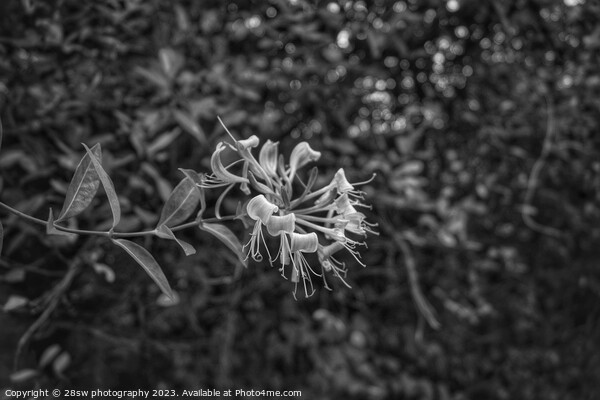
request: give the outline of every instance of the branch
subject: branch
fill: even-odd
[[[532,169],[529,176],[524,202],[521,213],[523,221],[530,229],[549,236],[560,238],[562,235],[560,231],[554,228],[543,225],[535,221],[527,211],[531,209],[531,204],[537,187],[539,182],[539,176],[552,149],[552,144],[555,135],[554,114],[552,100],[545,96],[547,104],[547,113],[548,117],[547,128],[541,152]]]
[[[430,327],[435,330],[439,329],[441,327],[441,323],[437,320],[434,309],[425,297],[420,287],[417,269],[417,265],[413,255],[411,247],[401,233],[397,232],[388,222],[381,218],[379,225],[389,233],[402,252],[405,267],[407,271],[412,297],[416,307],[420,314],[427,322]]]
[[[50,298],[49,303],[46,308],[33,324],[31,325],[18,341],[17,347],[14,360],[14,371],[18,370],[20,357],[24,349],[38,329],[40,329],[50,317],[57,307],[61,298],[68,289],[83,262],[82,257],[76,257],[69,265],[67,272],[63,277],[58,284],[56,284],[49,295]],[[84,245],[82,249],[86,249],[87,245]],[[90,238],[86,244],[91,242]]]

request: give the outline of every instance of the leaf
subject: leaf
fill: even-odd
[[[52,365],[52,368],[54,372],[57,376],[62,377],[65,370],[70,364],[71,362],[71,357],[68,353],[64,352],[63,352],[55,359]]]
[[[16,269],[12,269],[5,273],[0,280],[1,281],[8,283],[17,283],[22,282],[24,281],[26,276],[26,272],[24,268],[20,268]]]
[[[152,165],[146,162],[141,164],[141,169],[151,177],[155,181],[156,189],[161,199],[166,202],[170,196],[173,189],[172,185],[165,179],[161,175],[156,168]]]
[[[1,148],[2,141],[3,135],[3,131],[2,122],[0,118],[0,150]]]
[[[88,154],[85,154],[78,165],[68,188],[62,209],[56,221],[56,223],[77,215],[87,208],[93,199],[99,187],[100,183],[98,175],[92,163]],[[100,144],[96,144],[91,150],[97,158],[101,159],[101,149]]]
[[[151,254],[145,249],[139,245],[131,241],[123,239],[112,239],[113,243],[122,248],[143,268],[165,294],[170,297],[174,298],[173,292],[161,268]]]
[[[187,132],[196,138],[200,143],[205,144],[207,141],[206,134],[200,126],[188,113],[177,110],[173,110],[173,116],[177,123]]]
[[[0,255],[1,255],[3,244],[3,240],[4,232],[2,223],[0,221]]]
[[[193,170],[180,168],[178,169],[188,178],[197,185],[201,185],[202,183],[202,175]]]
[[[150,158],[153,158],[155,154],[163,150],[172,144],[175,139],[180,135],[182,131],[178,126],[176,128],[169,132],[164,133],[147,146],[147,153]]]
[[[183,250],[186,256],[188,256],[197,253],[194,247],[188,243],[177,238],[171,230],[165,225],[160,225],[156,230],[156,235],[161,238],[173,240],[177,242]]]
[[[239,240],[230,229],[220,224],[204,223],[200,223],[199,226],[200,229],[207,232],[211,234],[217,238],[225,244],[229,249],[233,251],[243,265],[247,267],[247,263],[244,256],[243,249],[242,245]]]
[[[206,203],[204,188],[201,186],[204,175],[200,174],[193,170],[189,169],[185,169],[179,168],[180,171],[187,177],[195,183],[200,193],[200,210],[197,217],[201,217],[203,213],[207,206]]]
[[[43,369],[44,368],[48,366],[58,355],[62,350],[60,346],[58,344],[54,344],[46,348],[42,354],[38,363],[38,366]]]
[[[194,182],[186,177],[174,188],[162,210],[160,218],[157,226],[165,225],[170,226],[176,225],[187,219],[194,211],[200,201],[200,191]]]
[[[139,66],[134,69],[135,73],[162,89],[166,91],[170,89],[170,83],[168,79],[160,72],[153,69],[147,69]]]
[[[108,198],[110,207],[113,215],[113,222],[112,226],[113,228],[119,223],[121,215],[120,204],[112,181],[102,166],[100,161],[91,151],[84,143],[83,145],[87,153],[90,157],[96,171],[98,175],[106,193]]]
[[[56,228],[54,224],[55,221],[53,216],[53,212],[51,208],[49,210],[49,215],[48,219],[46,223],[46,234],[48,235],[52,235],[65,236],[74,239],[78,236],[77,235],[73,233],[62,231]]]
[[[3,309],[4,312],[8,312],[21,308],[25,306],[29,303],[28,299],[24,297],[16,295],[11,295],[8,299],[6,303],[4,304]]]
[[[164,48],[159,50],[159,59],[163,73],[171,80],[176,76],[183,66],[185,61],[184,57],[178,52],[170,48]]]
[[[11,374],[9,378],[12,383],[20,383],[31,380],[39,375],[38,371],[34,369],[22,369]]]

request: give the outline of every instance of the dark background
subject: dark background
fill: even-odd
[[[0,387],[190,389],[195,388],[301,390],[305,399],[594,399],[600,397],[600,274],[598,269],[600,149],[598,130],[600,115],[600,2],[587,0],[462,0],[309,2],[301,0],[240,1],[10,0],[0,2],[0,110],[5,132],[0,158],[2,201],[39,218],[46,218],[49,206],[59,210],[68,184],[86,144],[102,143],[104,164],[116,185],[125,217],[119,230],[132,231],[152,227],[170,190],[181,178],[178,167],[207,172],[214,145],[226,137],[217,116],[238,136],[278,140],[285,155],[302,139],[324,154],[317,164],[321,175],[330,176],[342,166],[352,182],[378,176],[364,188],[373,207],[367,218],[379,224],[380,236],[371,236],[363,256],[367,269],[349,261],[349,289],[341,285],[295,301],[291,293],[293,286],[267,265],[253,263],[245,270],[219,241],[195,229],[182,236],[195,245],[198,254],[186,258],[172,242],[149,239],[141,242],[155,255],[181,300],[175,307],[162,304],[159,289],[125,253],[98,238],[71,240],[45,235],[42,229],[3,212],[4,242],[0,274]],[[102,194],[76,221],[81,229],[108,229],[111,213]],[[240,223],[228,224],[241,238],[248,237]],[[235,191],[226,207],[232,207],[244,195]]]

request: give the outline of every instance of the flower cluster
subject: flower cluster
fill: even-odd
[[[279,154],[277,142],[268,141],[262,145],[257,160],[251,152],[260,145],[257,135],[241,141],[232,137],[234,144],[219,142],[211,158],[212,174],[203,179],[201,186],[205,188],[227,187],[217,203],[217,212],[222,199],[231,188],[238,184],[243,192],[252,196],[241,212],[253,222],[251,238],[245,246],[247,253],[246,257],[252,257],[256,262],[263,259],[262,250],[266,251],[270,264],[279,264],[281,274],[295,283],[294,295],[301,281],[306,297],[314,293],[312,276],[321,277],[327,289],[326,273],[331,274],[349,286],[344,279],[346,270],[343,263],[334,258],[334,254],[345,249],[362,265],[358,247],[365,246],[364,239],[368,233],[375,233],[372,228],[376,225],[365,221],[365,215],[356,208],[369,207],[362,203],[364,193],[358,190],[347,180],[343,168],[337,171],[330,183],[318,189],[314,189],[318,173],[316,168],[312,169],[305,183],[298,174],[299,170],[311,162],[318,160],[321,154],[311,148],[307,142],[301,142],[293,149],[287,165]],[[221,154],[229,148],[241,157],[226,167],[223,163]],[[266,235],[275,238],[280,242],[278,252],[272,255],[266,243]],[[315,254],[320,267],[315,269],[307,259],[308,254]],[[294,198],[294,189],[300,189],[299,194]]]

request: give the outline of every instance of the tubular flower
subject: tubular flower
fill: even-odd
[[[314,293],[312,276],[322,277],[325,287],[329,288],[325,275],[331,275],[349,287],[345,280],[347,266],[333,257],[337,252],[346,251],[361,265],[359,249],[366,246],[364,238],[370,234],[377,234],[374,230],[375,224],[367,223],[365,214],[356,210],[363,206],[364,193],[348,180],[343,169],[339,169],[334,175],[330,183],[315,189],[318,171],[315,167],[308,175],[300,174],[300,170],[306,165],[319,159],[321,153],[311,148],[307,142],[301,142],[292,150],[288,165],[279,153],[277,142],[267,141],[259,150],[258,161],[251,152],[260,145],[258,137],[252,135],[249,139],[237,140],[228,132],[235,144],[219,143],[211,159],[212,175],[204,179],[200,187],[232,186],[238,184],[244,192],[253,196],[244,208],[238,210],[238,217],[247,218],[253,221],[250,241],[245,244],[246,258],[251,257],[257,261],[263,260],[261,249],[266,250],[271,264],[278,262],[281,274],[295,284],[294,296],[301,282],[306,297]],[[227,146],[236,152],[240,159],[226,167],[222,165],[221,154]],[[279,240],[279,248],[274,258],[270,255],[267,240],[268,236]],[[241,171],[241,177],[228,170],[237,163],[243,163],[236,171]]]
[[[269,177],[270,178],[277,179],[278,151],[278,143],[268,140],[262,147],[259,154],[259,162]]]
[[[236,146],[239,151],[250,151],[249,149],[257,147],[259,144],[259,140],[257,136],[253,134],[250,138],[237,141],[236,142]]]
[[[211,158],[211,167],[213,174],[204,179],[202,186],[206,188],[222,186],[239,183],[246,184],[250,181],[247,178],[238,176],[228,171],[226,167],[222,164],[221,158],[221,154],[226,147],[224,143],[219,142]]]
[[[290,170],[288,178],[289,181],[292,181],[298,169],[309,163],[318,160],[322,154],[320,152],[313,150],[307,142],[302,142],[296,145],[291,154],[290,159]]]
[[[318,247],[318,238],[315,232],[305,234],[297,233],[291,233],[291,244],[290,248],[292,265],[291,281],[295,284],[294,296],[296,292],[299,280],[301,277],[302,279],[305,295],[308,297],[314,293],[314,288],[312,284],[311,273],[314,275],[321,276],[312,269],[302,253],[313,253],[317,251]]]
[[[275,236],[284,233],[290,234],[294,232],[295,226],[295,214],[294,213],[281,216],[271,216],[267,223],[267,230],[271,236]]]
[[[258,195],[249,201],[247,208],[248,216],[253,219],[261,222],[266,225],[269,219],[273,214],[273,213],[278,211],[279,207],[273,204],[266,199],[264,195]]]
[[[265,241],[262,228],[262,225],[267,225],[272,217],[274,212],[278,210],[277,206],[271,203],[262,195],[258,195],[249,201],[247,208],[247,213],[250,218],[256,221],[253,228],[250,241],[245,245],[249,247],[248,255],[252,257],[255,261],[262,261],[262,256],[260,252],[260,246],[261,242],[268,251],[268,248]]]

